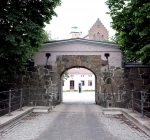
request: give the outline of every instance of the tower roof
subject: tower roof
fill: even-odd
[[[75,33],[73,32],[78,33],[80,32],[77,26],[73,26],[72,28],[71,26],[71,33]]]

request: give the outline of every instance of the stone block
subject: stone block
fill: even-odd
[[[124,81],[123,78],[119,78],[115,77],[112,79],[114,80],[114,84],[118,87],[122,87],[124,85]]]
[[[69,62],[69,60],[67,56],[62,56],[62,61],[65,62]]]
[[[150,74],[146,73],[145,73],[141,75],[141,78],[144,79],[150,79]]]
[[[149,92],[150,88],[150,85],[142,85],[140,88],[140,90],[148,90]]]
[[[101,65],[104,66],[108,65],[106,60],[102,60],[101,58]]]
[[[131,82],[132,83],[128,82],[125,82],[124,84],[124,88],[127,89],[132,90],[134,88],[134,84]]]
[[[116,67],[116,70],[121,69],[120,67]]]
[[[115,69],[115,66],[110,66],[110,69],[113,70]]]
[[[125,68],[124,71],[124,73],[129,74],[130,72],[130,68]]]
[[[48,74],[49,72],[49,70],[45,68],[43,68],[42,67],[38,69],[38,74],[40,75],[44,74]]]
[[[82,62],[86,62],[87,57],[85,56],[80,56],[80,58]]]
[[[29,82],[29,78],[27,77],[23,77],[23,84],[28,84]]]
[[[139,73],[142,74],[146,73],[150,73],[150,68],[139,68]]]
[[[101,93],[106,93],[106,86],[105,85],[101,85]]]
[[[130,72],[134,74],[139,74],[139,69],[137,68],[131,68]]]
[[[116,77],[123,77],[123,70],[122,72],[119,68],[119,70],[115,70],[113,76]]]
[[[92,63],[96,64],[97,63],[101,63],[101,60],[99,59],[92,59]]]
[[[33,71],[30,75],[30,78],[34,80],[39,80],[39,76],[40,78],[39,74],[34,72],[33,74]]]
[[[29,81],[29,85],[36,86],[38,87],[39,85],[39,81],[37,81],[30,79]]]
[[[81,60],[77,59],[76,62],[77,66],[81,66]]]
[[[134,87],[134,89],[140,89],[143,84],[143,80],[135,80],[133,81]]]
[[[150,79],[144,79],[143,82],[144,85],[150,85]]]
[[[133,80],[137,79],[141,79],[141,77],[139,73],[131,73],[129,77]]]

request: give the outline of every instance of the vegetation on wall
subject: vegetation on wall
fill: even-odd
[[[112,28],[116,30],[117,31],[116,36],[117,42],[119,46],[119,47],[122,51],[123,55],[123,60],[128,62],[130,61],[134,62],[137,61],[141,61],[144,63],[150,63],[150,54],[149,56],[150,48],[150,25],[149,27],[150,19],[150,2],[147,0],[146,1],[140,0],[107,0],[107,2],[106,3],[110,11],[110,12],[107,13],[111,16],[113,22],[112,23]]]
[[[0,82],[2,82],[10,77],[15,76],[16,72],[22,70],[27,60],[32,59],[34,52],[38,51],[38,50],[42,45],[44,38],[43,34],[45,33],[43,29],[45,27],[45,23],[49,23],[49,22],[52,18],[52,16],[56,16],[56,14],[54,10],[56,6],[57,6],[61,4],[60,0],[53,0],[55,1],[49,0],[4,0],[4,1],[0,3]]]

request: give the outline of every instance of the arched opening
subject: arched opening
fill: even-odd
[[[102,35],[102,42],[104,39],[104,35]]]
[[[101,83],[101,64],[102,66],[101,60],[101,56],[97,55],[60,55],[62,56],[57,56],[56,63],[57,68],[56,77],[53,81],[55,80],[58,88],[58,103],[61,103],[63,100],[62,93],[63,95],[63,87],[62,89],[63,81],[62,76],[64,72],[72,68],[79,67],[85,68],[91,71],[95,76],[95,100],[96,104],[99,104],[100,102],[100,95],[101,91],[100,87]]]
[[[90,70],[88,68],[82,67],[72,67],[62,72],[61,77],[62,85],[61,83],[62,98],[62,102],[68,102],[85,103],[95,103],[95,93],[96,81],[96,77],[94,73]]]
[[[93,37],[93,40],[96,40],[96,35],[94,33]]]
[[[100,33],[98,31],[97,36],[97,40],[100,41]]]

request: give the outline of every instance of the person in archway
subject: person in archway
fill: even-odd
[[[81,93],[81,83],[79,83],[79,93]]]

